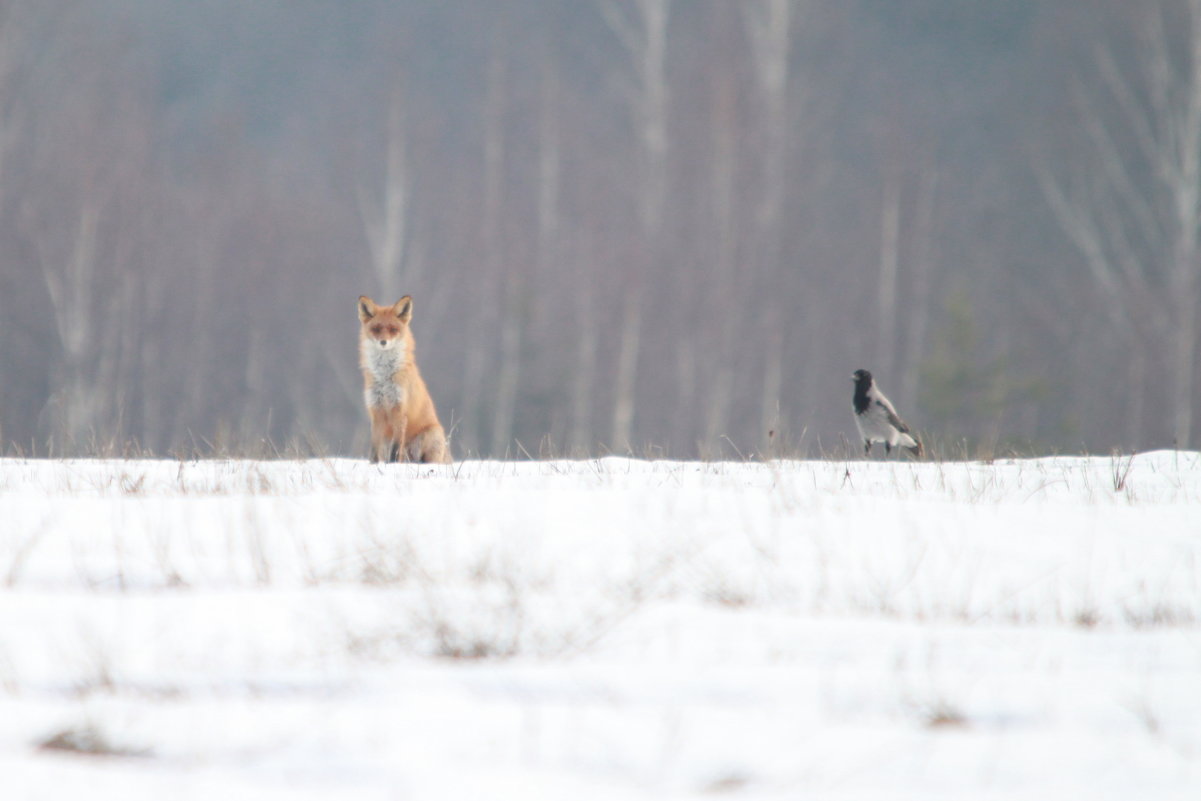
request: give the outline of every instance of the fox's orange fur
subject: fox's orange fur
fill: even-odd
[[[365,383],[364,397],[371,424],[371,461],[450,462],[450,454],[444,431],[438,419],[434,404],[415,363],[413,338],[409,325],[412,314],[412,298],[406,295],[393,306],[379,306],[368,296],[359,296],[358,311],[361,323],[360,344],[360,361]]]

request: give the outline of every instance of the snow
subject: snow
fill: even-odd
[[[355,460],[245,461],[0,460],[0,763],[5,799],[523,799],[1065,799],[1201,799],[1201,453],[1157,452],[1128,456],[950,463],[807,461],[704,463],[620,459],[378,466]]]

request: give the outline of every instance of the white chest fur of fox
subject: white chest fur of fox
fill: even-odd
[[[406,349],[403,340],[388,348],[381,347],[373,340],[366,339],[361,342],[361,359],[365,373],[369,373],[371,379],[364,392],[365,404],[369,410],[374,407],[389,409],[403,404],[405,400],[404,388],[397,380],[397,375],[405,365]]]
[[[438,419],[432,399],[417,368],[413,338],[409,325],[412,315],[412,299],[407,295],[392,306],[380,306],[367,296],[359,296],[358,311],[361,324],[359,358],[364,380],[364,400],[371,426],[371,446],[370,457],[373,462],[390,461],[450,462],[450,455],[444,431]]]

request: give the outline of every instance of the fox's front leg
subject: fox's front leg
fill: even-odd
[[[369,462],[376,463],[387,460],[387,455],[385,451],[389,443],[373,434],[371,444],[369,450]]]
[[[371,463],[376,463],[394,460],[389,456],[392,451],[394,444],[390,439],[382,435],[376,435],[374,431],[370,448],[369,458]]]
[[[370,411],[371,433],[371,441],[369,457],[371,463],[376,463],[383,461],[394,461],[390,456],[393,443],[386,413],[377,407],[372,407]]]
[[[403,414],[398,414],[394,424],[393,440],[390,458],[390,462],[408,461],[405,451],[407,426],[407,416]]]
[[[407,415],[398,409],[393,409],[385,417],[385,434],[379,453],[379,459],[392,463],[407,460],[405,452],[405,441],[407,425]]]

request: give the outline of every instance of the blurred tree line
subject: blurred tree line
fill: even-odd
[[[155,452],[245,449],[266,441],[340,453],[364,453],[367,432],[356,360],[355,297],[414,295],[418,358],[459,456],[623,452],[701,456],[830,450],[850,431],[851,371],[869,367],[910,422],[937,439],[1054,450],[1195,446],[1201,205],[1201,0],[992,0],[579,0],[255,0],[0,0],[0,438],[7,450],[61,454],[136,445]]]

